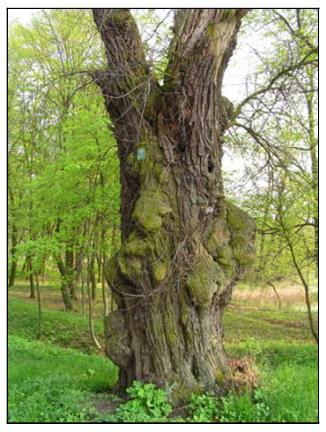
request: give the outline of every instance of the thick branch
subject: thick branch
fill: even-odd
[[[131,141],[138,137],[143,117],[147,97],[150,91],[151,79],[148,65],[146,61],[142,43],[136,23],[128,9],[93,9],[93,16],[104,44],[108,65],[108,70],[94,73],[95,82],[101,87],[110,117],[115,127],[116,138],[121,142],[127,134]]]
[[[195,68],[203,80],[216,83],[219,75],[223,73],[228,60],[232,53],[235,43],[236,36],[240,23],[241,17],[245,15],[248,10],[244,9],[181,9],[176,12],[174,28],[174,37],[171,42],[169,53],[169,64],[167,71],[165,82],[169,83],[172,78],[177,82],[186,82],[186,76],[191,74],[191,71]],[[210,70],[202,66],[208,66],[207,61],[211,60]]]
[[[162,117],[166,129],[173,133],[174,142],[178,142],[178,148],[171,160],[179,160],[190,168],[193,178],[197,178],[199,182],[205,182],[205,178],[217,179],[220,175],[217,171],[221,155],[219,139],[228,124],[228,115],[221,93],[222,82],[227,63],[234,49],[241,18],[246,12],[245,10],[205,9],[182,9],[175,14],[174,35],[169,50],[169,61],[166,72],[162,91],[164,99]],[[197,189],[202,188],[205,195],[208,185],[197,186]]]

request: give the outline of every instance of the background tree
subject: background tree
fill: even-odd
[[[240,154],[245,162],[245,170],[241,171],[242,179],[238,178],[237,184],[242,184],[245,194],[233,193],[232,184],[226,189],[240,200],[244,200],[243,205],[249,209],[251,214],[256,216],[258,228],[258,255],[255,270],[255,276],[258,280],[273,284],[285,277],[294,276],[303,284],[312,334],[316,339],[316,333],[313,327],[309,296],[310,286],[316,281],[318,260],[318,166],[317,130],[318,54],[318,11],[311,9],[302,9],[256,11],[250,15],[250,32],[254,25],[269,49],[254,52],[258,58],[258,68],[253,80],[247,84],[248,94],[235,108],[227,139],[227,143],[233,153]]]
[[[91,41],[96,29],[89,12],[81,10],[52,10],[43,12],[35,17],[31,26],[27,27],[16,24],[11,27],[10,43],[9,104],[10,127],[9,134],[9,191],[10,207],[9,230],[11,266],[10,285],[13,285],[15,272],[19,260],[30,278],[31,294],[34,295],[35,282],[30,257],[26,256],[27,265],[24,265],[23,251],[28,251],[24,244],[41,238],[57,244],[57,248],[44,257],[53,271],[53,263],[57,266],[61,279],[61,290],[65,308],[69,310],[73,309],[82,270],[87,273],[86,263],[88,254],[92,254],[94,267],[94,256],[99,258],[97,265],[101,267],[104,254],[111,253],[106,245],[113,233],[118,230],[118,198],[119,194],[118,167],[115,142],[108,132],[108,122],[99,92],[88,73],[83,69],[90,63],[97,64],[99,52]],[[44,271],[46,262],[41,265]]]

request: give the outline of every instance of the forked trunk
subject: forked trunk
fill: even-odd
[[[94,74],[95,81],[101,87],[117,141],[120,161],[122,244],[120,251],[109,263],[105,273],[118,309],[106,317],[106,352],[120,367],[120,387],[129,386],[134,379],[154,382],[159,385],[172,385],[176,395],[182,397],[183,392],[195,389],[218,389],[228,368],[223,350],[222,335],[222,323],[223,311],[230,299],[233,286],[251,260],[253,253],[254,223],[244,212],[224,201],[221,168],[223,134],[230,114],[231,104],[221,96],[222,76],[233,49],[243,10],[202,9],[177,11],[175,22],[175,36],[171,43],[167,70],[163,84],[159,85],[152,76],[146,62],[137,28],[128,10],[94,9],[94,18],[106,48],[109,70]]]

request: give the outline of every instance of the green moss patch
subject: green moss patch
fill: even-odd
[[[153,277],[156,283],[157,282],[162,282],[166,276],[168,272],[168,266],[166,263],[162,262],[157,262],[153,264]]]
[[[167,199],[160,191],[156,190],[149,190],[142,192],[135,206],[133,214],[134,219],[138,222],[142,229],[147,232],[153,232],[157,231],[161,228],[162,224],[162,217],[168,213],[172,211]]]
[[[199,305],[203,305],[209,304],[214,293],[218,291],[224,277],[221,267],[215,262],[209,254],[199,256],[192,271],[187,278],[186,284],[193,301]]]

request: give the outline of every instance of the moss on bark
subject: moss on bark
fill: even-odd
[[[199,306],[209,305],[211,303],[213,295],[217,293],[222,288],[224,280],[223,272],[218,264],[213,259],[209,254],[202,254],[195,259],[193,269],[187,278],[186,285],[189,291],[192,301]]]
[[[255,225],[254,220],[244,211],[232,204],[228,204],[227,211],[227,221],[231,236],[230,245],[233,251],[233,255],[239,266],[243,268],[248,267],[254,262],[254,247]]]
[[[169,204],[168,200],[161,191],[153,189],[149,189],[142,192],[137,202],[133,213],[133,217],[138,223],[142,229],[146,232],[153,232],[157,231],[161,228],[162,224],[162,217],[167,213],[171,212],[171,208]]]

